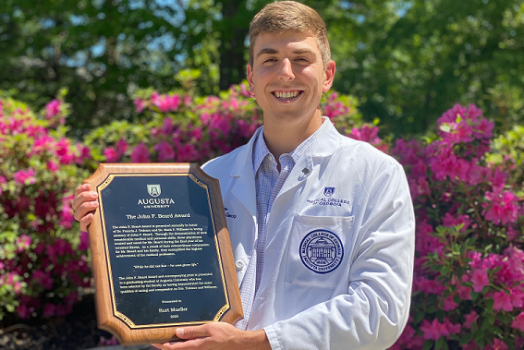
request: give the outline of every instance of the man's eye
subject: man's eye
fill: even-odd
[[[265,60],[264,59],[264,63],[269,62],[276,62],[276,59],[272,58],[270,58]]]

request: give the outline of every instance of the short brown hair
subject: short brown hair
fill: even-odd
[[[311,33],[315,36],[322,58],[324,66],[331,60],[330,48],[327,36],[327,31],[325,23],[317,12],[309,6],[293,1],[280,1],[266,5],[260,12],[255,15],[250,25],[249,36],[250,41],[249,54],[249,65],[253,66],[254,56],[254,48],[256,39],[259,34],[264,33],[278,34],[288,30],[296,30],[305,33]]]

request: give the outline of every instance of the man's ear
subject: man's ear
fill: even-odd
[[[334,78],[336,70],[336,66],[335,61],[331,60],[326,64],[325,71],[325,79],[322,86],[322,91],[325,92],[329,91],[333,83]]]
[[[253,93],[254,93],[253,73],[253,72],[252,68],[250,64],[247,64],[246,69],[247,75],[247,79],[249,84],[250,92]]]

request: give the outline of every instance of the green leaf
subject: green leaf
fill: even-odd
[[[427,340],[424,342],[423,349],[424,350],[428,350],[433,349],[434,343],[434,341],[432,340]]]
[[[418,324],[424,319],[425,313],[424,311],[420,311],[416,313],[415,314],[413,320],[414,323],[417,324]]]

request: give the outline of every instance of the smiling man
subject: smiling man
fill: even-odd
[[[250,60],[246,70],[250,89],[263,111],[263,124],[247,145],[202,166],[208,174],[219,179],[225,207],[230,214],[227,219],[245,318],[234,326],[224,323],[214,323],[177,329],[177,336],[187,341],[170,344],[154,344],[161,349],[386,349],[399,337],[408,319],[414,252],[414,216],[406,178],[402,168],[395,160],[367,144],[341,136],[320,110],[321,94],[330,90],[335,74],[335,63],[331,59],[325,24],[313,9],[291,0],[269,4],[255,16],[250,27]],[[92,211],[97,207],[96,194],[81,186],[77,190],[73,208],[83,231],[92,220]]]

